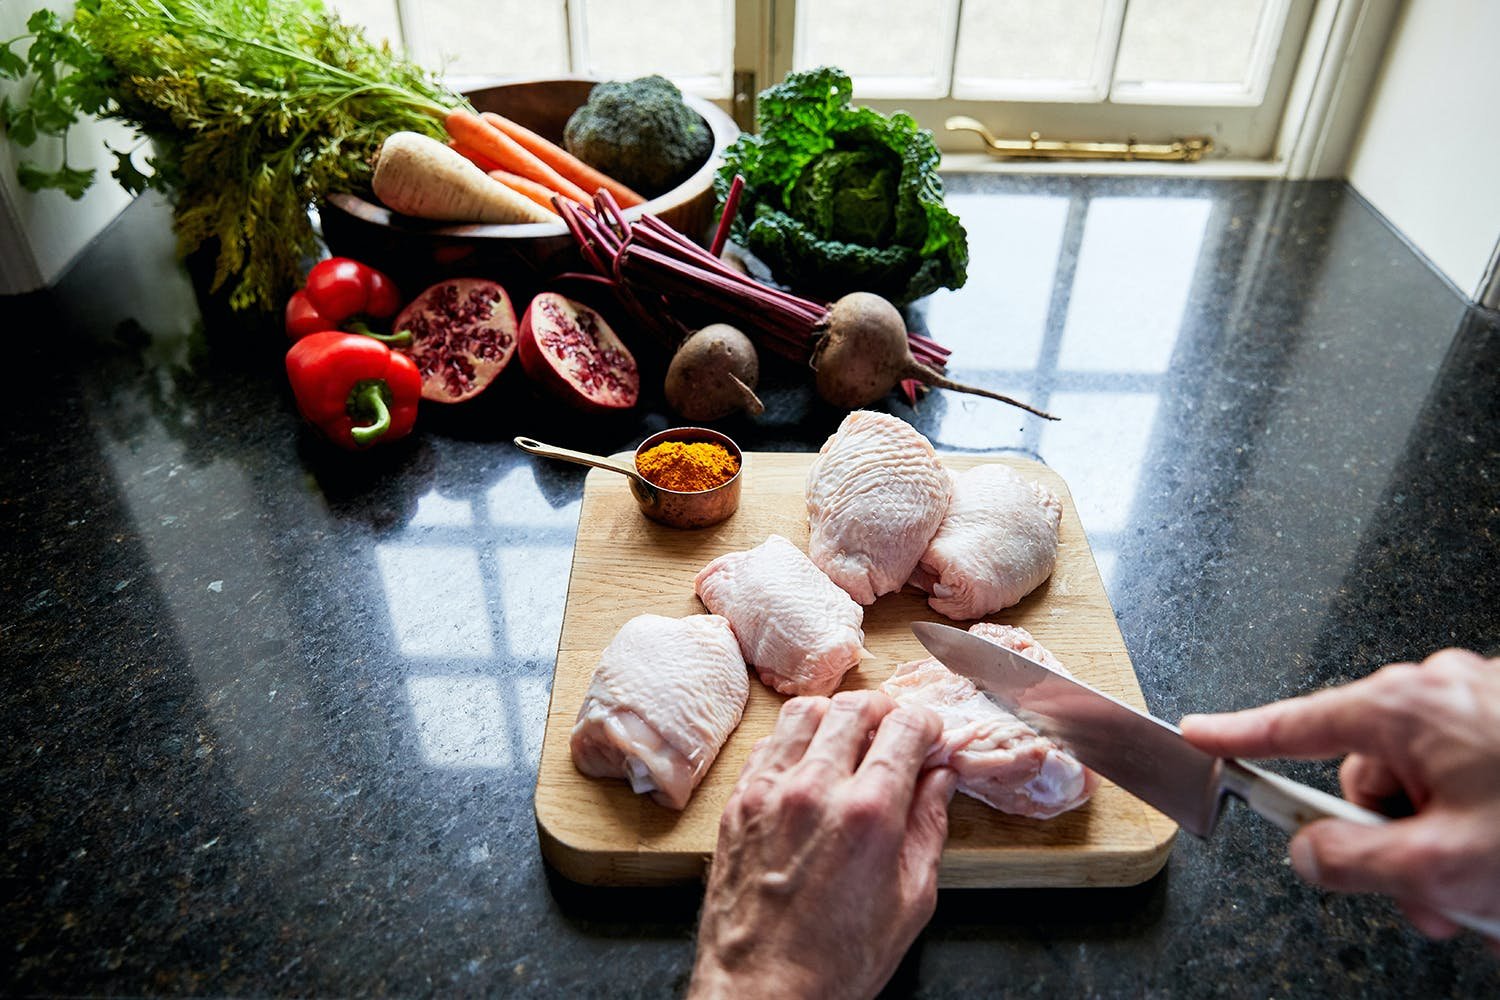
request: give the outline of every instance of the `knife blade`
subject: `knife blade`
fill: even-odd
[[[1235,796],[1290,835],[1314,819],[1336,818],[1372,826],[1388,822],[1388,817],[1243,761],[1213,756],[1189,744],[1178,728],[982,636],[935,622],[912,622],[912,629],[921,644],[949,669],[970,679],[980,691],[1037,731],[1056,740],[1085,765],[1172,818],[1191,833],[1206,839],[1215,830],[1227,796]],[[1445,913],[1451,920],[1500,941],[1500,920],[1465,914]]]

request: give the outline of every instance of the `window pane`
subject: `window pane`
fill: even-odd
[[[798,0],[793,61],[796,70],[831,64],[851,74],[856,95],[872,97],[939,97],[947,95],[957,18],[957,0]]]
[[[953,89],[954,97],[976,99],[1101,101],[1107,91],[1109,71],[1124,4],[1119,0],[965,0],[960,17]]]
[[[1133,0],[1127,10],[1115,72],[1113,97],[1118,100],[1170,100],[1179,95],[1191,101],[1196,90],[1206,104],[1213,98],[1243,98],[1232,103],[1258,103],[1262,96],[1286,12],[1286,0],[1224,0],[1208,5],[1195,0]]]
[[[388,41],[393,49],[399,52],[404,47],[395,0],[334,0],[327,5],[345,22],[362,26],[367,38],[373,42]]]
[[[684,89],[709,97],[727,97],[730,93],[734,0],[585,0],[581,24],[577,34],[580,72],[599,78],[624,79],[656,73],[672,78]]]
[[[408,24],[414,37],[407,40],[422,64],[456,76],[492,75],[510,77],[540,76],[569,73],[569,47],[564,3],[560,0],[451,0],[417,3],[408,0]]]

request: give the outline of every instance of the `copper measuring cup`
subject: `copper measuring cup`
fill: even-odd
[[[543,457],[572,462],[620,473],[628,478],[631,491],[642,513],[649,519],[671,527],[688,528],[706,527],[724,521],[737,510],[740,497],[744,457],[738,445],[726,435],[708,428],[696,427],[677,427],[657,432],[647,437],[638,447],[630,460],[602,456],[549,445],[528,437],[516,437],[513,442],[525,451]],[[655,485],[638,471],[639,456],[663,441],[708,442],[718,444],[731,453],[739,463],[739,470],[726,482],[705,491],[676,491]]]

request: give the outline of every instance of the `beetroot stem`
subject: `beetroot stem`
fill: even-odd
[[[708,287],[723,295],[736,297],[746,302],[795,316],[799,325],[814,326],[826,316],[826,311],[803,300],[782,294],[759,284],[730,269],[722,273],[714,269],[702,267],[695,262],[686,261],[639,241],[631,249],[643,259],[660,266],[670,266],[677,273],[695,277]]]
[[[618,253],[623,242],[620,237],[600,221],[598,217],[584,209],[578,209],[578,214],[592,242],[602,248],[611,261]]]
[[[651,243],[659,236],[667,246],[658,243],[652,247],[667,256],[676,256],[672,251],[681,249],[688,258],[683,263],[713,274],[731,282],[759,300],[774,299],[808,316],[815,323],[820,322],[827,316],[827,310],[819,304],[758,282],[726,264],[721,259],[707,256],[706,252],[654,218],[649,216],[642,219],[643,226],[638,227],[638,240],[644,244]]]
[[[809,328],[798,325],[795,319],[776,320],[768,315],[765,308],[749,301],[736,290],[715,285],[698,273],[651,251],[636,247],[622,257],[621,271],[628,279],[643,271],[650,271],[649,284],[653,287],[678,292],[684,296],[729,313],[748,326],[761,332],[768,347],[799,360],[807,357],[811,333]]]
[[[950,355],[951,351],[932,339],[916,333],[908,331],[908,338],[914,347],[919,346],[928,351],[939,355],[945,358]]]
[[[601,272],[604,269],[592,246],[584,227],[581,215],[575,207],[559,198],[555,198],[554,203],[573,237],[586,264]]]
[[[683,263],[661,253],[642,247],[632,247],[628,256],[653,266],[659,273],[669,273],[685,286],[685,291],[705,300],[712,300],[726,308],[730,306],[768,335],[795,335],[805,346],[810,342],[818,324],[827,315],[820,310],[815,316],[805,303],[795,300],[785,303],[759,293],[759,289],[747,288],[715,274]]]
[[[562,281],[576,281],[601,285],[612,290],[616,289],[616,282],[602,275],[573,271],[558,274],[555,280]]]
[[[947,354],[934,351],[930,348],[914,342],[909,342],[909,348],[913,356],[918,360],[936,366],[945,366]]]
[[[708,249],[710,255],[716,258],[720,257],[729,235],[733,220],[736,214],[741,191],[744,185],[743,175],[736,174],[728,191],[718,225]]]
[[[620,232],[622,236],[629,236],[632,226],[625,218],[623,212],[611,193],[606,188],[600,188],[597,192],[595,198],[596,207],[606,216]]]

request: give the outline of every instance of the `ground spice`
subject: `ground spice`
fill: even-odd
[[[693,492],[707,490],[722,485],[739,472],[739,461],[729,450],[717,443],[705,441],[696,442],[666,441],[654,446],[637,457],[637,469],[644,477],[657,486],[679,492]]]

